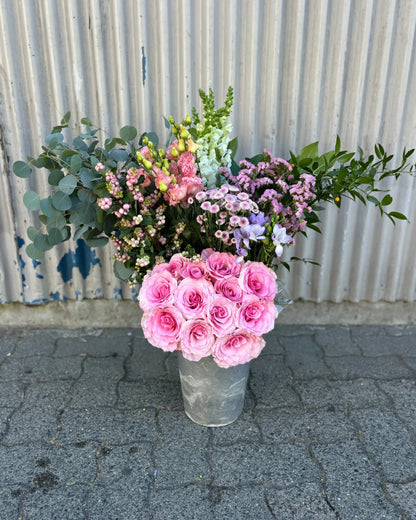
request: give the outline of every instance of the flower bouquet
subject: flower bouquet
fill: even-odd
[[[20,177],[29,177],[32,166],[46,169],[52,192],[42,200],[34,190],[25,193],[24,204],[38,213],[44,232],[30,226],[27,233],[32,242],[25,251],[38,261],[47,250],[73,236],[93,247],[104,245],[110,239],[115,247],[114,274],[131,285],[140,284],[139,303],[144,312],[141,322],[145,336],[151,344],[164,350],[180,352],[180,369],[187,413],[198,422],[211,425],[231,422],[237,415],[217,412],[231,409],[229,403],[239,393],[240,402],[231,406],[240,414],[248,372],[248,362],[259,355],[265,344],[263,335],[272,330],[278,313],[274,301],[278,291],[275,270],[281,266],[290,267],[282,258],[285,248],[294,244],[297,233],[306,234],[308,229],[319,231],[320,202],[333,203],[339,207],[344,197],[376,205],[391,221],[407,219],[401,213],[387,210],[393,197],[377,186],[379,180],[415,169],[407,163],[414,150],[404,151],[400,164],[393,169],[389,166],[392,159],[381,145],[376,145],[374,154],[366,157],[360,148],[358,155],[342,150],[339,137],[333,150],[320,155],[317,142],[307,146],[297,154],[290,152],[288,160],[276,157],[268,151],[236,163],[237,138],[232,139],[230,117],[234,92],[229,87],[223,108],[216,109],[212,89],[208,94],[200,91],[203,108],[202,119],[195,109],[178,124],[172,116],[164,121],[171,132],[167,145],[160,147],[158,137],[152,133],[139,134],[133,126],[122,127],[119,137],[106,139],[102,147],[97,136],[98,131],[86,117],[82,121],[86,129],[69,144],[64,137],[70,118],[69,112],[47,137],[43,151],[38,157],[14,163],[14,173]],[[192,387],[196,381],[188,364],[194,367],[205,366],[204,387],[192,391],[205,398],[197,406],[210,414],[196,418],[190,408],[196,397],[185,397],[184,386]],[[230,391],[219,378],[242,368],[245,374],[238,373]],[[216,383],[206,381],[207,363]],[[208,399],[210,388],[217,389],[217,396]]]

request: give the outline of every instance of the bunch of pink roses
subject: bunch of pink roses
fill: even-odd
[[[200,257],[189,259],[180,254],[174,255],[168,263],[158,264],[144,279],[139,295],[140,306],[144,312],[141,323],[146,339],[153,345],[167,351],[180,350],[186,359],[196,361],[211,354],[219,366],[225,368],[248,362],[259,355],[265,344],[262,335],[272,330],[278,313],[273,301],[277,293],[276,274],[261,262],[236,263],[236,256],[229,253],[222,253],[205,250]]]

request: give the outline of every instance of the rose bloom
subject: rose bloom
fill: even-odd
[[[260,300],[255,295],[247,295],[244,299],[241,307],[238,312],[237,318],[239,327],[250,331],[259,336],[260,336],[274,329],[274,322],[277,317],[277,310],[272,301]]]
[[[265,341],[260,337],[248,331],[240,329],[229,335],[219,338],[217,338],[213,348],[213,358],[220,367],[227,368],[241,364],[244,364],[257,357],[265,345]]]
[[[239,284],[238,278],[234,277],[229,277],[231,278],[221,279],[216,281],[214,287],[217,294],[220,294],[226,298],[236,303],[240,303],[243,298],[243,291]]]
[[[276,274],[264,264],[260,262],[254,262],[248,261],[242,266],[239,281],[240,285],[245,292],[256,295],[259,299],[271,301],[274,299],[277,292],[276,279]]]
[[[204,319],[200,319],[188,320],[183,323],[180,334],[181,346],[183,357],[191,361],[198,361],[202,358],[210,355],[212,351],[212,347],[215,341],[215,337],[213,333],[211,325]]]
[[[178,285],[175,295],[175,305],[187,319],[198,318],[204,318],[206,315],[207,307],[211,297],[215,294],[213,286],[210,282],[203,278],[197,279],[185,278]]]
[[[178,253],[172,256],[169,262],[168,267],[169,272],[174,276],[177,277],[183,268],[189,261],[189,259],[185,258],[182,254]]]
[[[139,295],[139,304],[141,308],[146,311],[155,307],[169,305],[174,303],[174,296],[177,286],[177,282],[173,276],[166,270],[162,270],[147,274],[144,278],[142,286]]]
[[[208,272],[211,277],[215,280],[224,278],[228,278],[232,276],[237,276],[240,274],[241,266],[235,263],[235,256],[230,253],[224,253],[214,252],[206,261]]]
[[[213,329],[216,336],[220,337],[232,333],[236,328],[236,310],[236,304],[232,302],[228,299],[220,295],[216,295],[212,300],[207,311],[207,318]]]
[[[181,276],[184,278],[198,279],[203,278],[206,276],[207,269],[206,268],[205,262],[201,260],[202,261],[187,262],[181,271]]]
[[[165,351],[173,351],[177,349],[181,328],[184,322],[184,319],[181,313],[173,306],[166,306],[161,308],[153,308],[152,310],[144,312],[141,322],[144,334],[147,340],[154,346],[160,348]]]
[[[195,164],[195,156],[188,151],[184,151],[179,157],[177,163],[181,173],[182,177],[195,177],[197,172]]]

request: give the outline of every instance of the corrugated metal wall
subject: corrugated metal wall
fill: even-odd
[[[354,150],[359,143],[368,152],[377,141],[394,153],[416,145],[416,77],[415,54],[416,0],[30,0],[0,0],[0,248],[0,303],[19,301],[38,303],[51,300],[95,298],[131,298],[130,290],[116,281],[112,274],[111,248],[91,250],[70,242],[66,247],[50,251],[39,264],[25,255],[26,231],[32,217],[22,204],[22,194],[31,186],[47,190],[44,178],[18,179],[11,174],[12,162],[39,153],[42,139],[69,109],[75,122],[84,116],[114,135],[122,125],[132,124],[142,131],[164,132],[162,115],[181,116],[198,104],[198,88],[213,87],[221,102],[229,84],[235,87],[234,134],[239,136],[239,159],[267,148],[283,156],[319,139],[322,151],[333,145],[338,133],[345,147]],[[325,214],[322,237],[311,234],[307,241],[300,238],[292,255],[317,259],[322,267],[299,264],[281,275],[291,295],[296,299],[342,301],[415,301],[416,289],[416,229],[415,178],[409,177],[394,186],[395,209],[408,214],[412,224],[400,223],[395,227],[372,210],[348,203],[339,211],[332,207]]]

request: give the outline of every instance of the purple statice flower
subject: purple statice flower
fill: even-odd
[[[268,220],[266,216],[265,218],[264,212],[259,212],[257,215],[253,213],[250,215],[249,220],[250,224],[257,224],[261,226],[264,226],[267,222]]]
[[[280,257],[283,253],[283,245],[290,243],[292,241],[292,237],[286,234],[286,229],[283,227],[281,227],[277,224],[275,224],[273,229],[272,236],[273,243],[275,246],[276,257]]]
[[[253,225],[248,225],[241,228],[236,228],[234,231],[234,236],[237,240],[237,251],[243,244],[245,248],[250,249],[249,243],[252,241],[257,242],[257,240],[263,239],[267,238],[263,235],[265,228],[258,224],[251,224]]]

